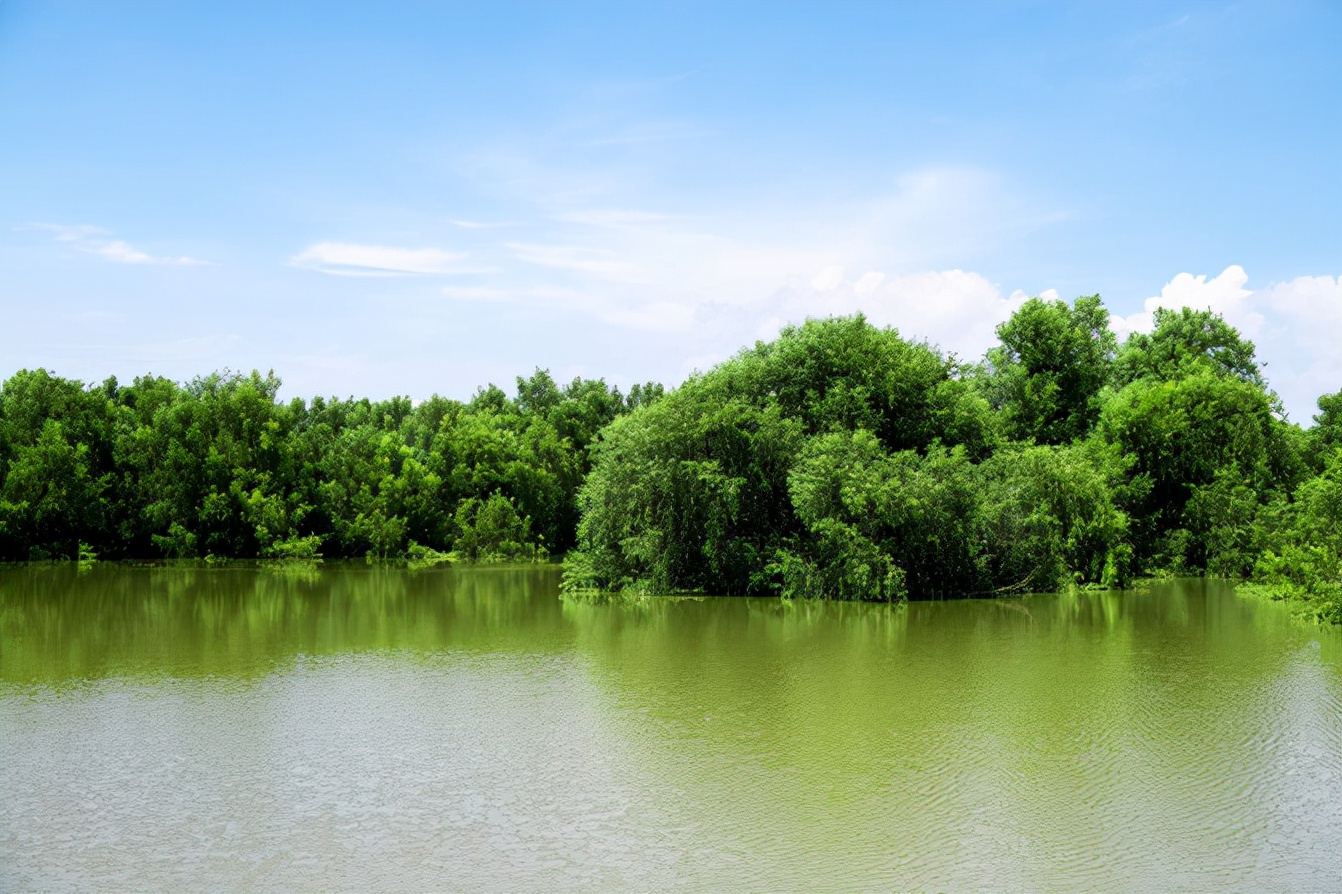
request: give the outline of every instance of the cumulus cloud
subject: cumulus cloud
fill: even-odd
[[[310,246],[289,260],[290,265],[332,275],[365,277],[378,276],[438,275],[466,272],[462,264],[467,255],[433,248],[416,249],[347,243],[321,242]]]
[[[1020,290],[1007,294],[981,274],[955,269],[891,276],[879,271],[868,271],[853,281],[845,278],[842,268],[827,267],[818,272],[808,283],[781,288],[770,303],[767,317],[755,337],[772,337],[780,326],[807,318],[862,313],[875,325],[896,327],[905,337],[926,340],[965,359],[975,359],[996,342],[995,327],[1008,318],[1028,297]],[[1041,297],[1057,297],[1051,290]]]
[[[1239,265],[1232,265],[1211,280],[1204,274],[1195,276],[1189,273],[1181,273],[1165,284],[1158,296],[1147,298],[1141,311],[1125,316],[1111,315],[1110,325],[1120,340],[1135,332],[1150,332],[1153,328],[1154,312],[1159,309],[1175,309],[1186,307],[1211,310],[1221,315],[1247,335],[1251,335],[1263,325],[1262,315],[1248,309],[1248,300],[1253,293],[1243,287],[1248,281],[1248,274]]]
[[[1159,295],[1146,299],[1142,310],[1126,317],[1111,316],[1111,326],[1121,338],[1132,332],[1151,332],[1154,312],[1160,308],[1212,309],[1254,343],[1270,384],[1278,392],[1291,419],[1306,423],[1315,412],[1317,396],[1342,389],[1342,351],[1337,348],[1342,327],[1342,276],[1304,276],[1258,289],[1248,289],[1249,276],[1240,265],[1231,265],[1215,276],[1180,273],[1163,286]]]
[[[86,225],[72,226],[56,224],[41,223],[27,225],[22,228],[50,232],[57,241],[69,243],[81,250],[115,263],[139,265],[190,266],[206,266],[211,263],[185,256],[174,257],[154,256],[133,247],[125,241],[113,239],[108,231],[101,228]]]

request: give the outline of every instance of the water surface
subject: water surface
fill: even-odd
[[[1294,624],[1279,606],[1237,598],[1224,584],[1187,580],[1136,592],[884,606],[709,598],[601,605],[560,599],[555,568],[404,570],[353,565],[300,574],[239,567],[5,567],[0,579],[0,889],[531,889],[548,888],[1342,890],[1342,640],[1335,631]]]

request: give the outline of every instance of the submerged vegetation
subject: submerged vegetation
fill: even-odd
[[[1287,422],[1256,361],[1253,345],[1210,311],[1157,310],[1154,330],[1118,344],[1097,295],[1072,302],[1031,300],[998,329],[1000,344],[972,365],[858,317],[808,321],[666,392],[652,383],[623,394],[602,382],[579,379],[560,389],[545,371],[518,381],[515,397],[489,385],[468,401],[277,400],[275,376],[215,374],[181,385],[154,376],[87,387],[40,370],[19,372],[0,387],[0,560],[224,556],[312,561],[320,557],[403,558],[418,566],[450,561],[528,560],[566,552],[564,586],[571,591],[666,593],[695,591],[872,600],[984,595],[1079,586],[1117,586],[1139,576],[1205,574],[1252,581],[1260,592],[1293,599],[1315,618],[1342,621],[1342,393],[1323,396],[1311,429]]]

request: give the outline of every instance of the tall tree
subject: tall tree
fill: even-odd
[[[1108,313],[1098,295],[1077,298],[1070,307],[1062,300],[1046,301],[1033,297],[996,330],[1002,344],[989,352],[989,391],[996,405],[1004,412],[1010,435],[1017,439],[1031,439],[1042,444],[1062,444],[1083,436],[1093,425],[1100,411],[1099,394],[1108,381],[1117,343],[1108,325]]]
[[[1243,338],[1238,331],[1210,310],[1196,310],[1184,307],[1179,309],[1158,308],[1154,313],[1154,327],[1152,333],[1134,333],[1126,340],[1116,360],[1116,385],[1122,386],[1143,378],[1170,380],[1193,374],[1202,370],[1239,379],[1262,389],[1266,388],[1256,357],[1253,343]]]

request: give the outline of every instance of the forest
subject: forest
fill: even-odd
[[[1120,585],[1151,576],[1209,575],[1238,580],[1319,620],[1342,623],[1342,392],[1322,396],[1310,428],[1288,421],[1260,369],[1252,343],[1210,311],[1157,310],[1154,330],[1117,343],[1098,295],[1067,302],[1031,299],[998,328],[999,344],[972,364],[857,317],[808,320],[667,391],[652,382],[621,392],[602,381],[577,379],[560,388],[545,370],[517,380],[514,397],[490,384],[469,400],[278,400],[275,375],[216,373],[182,384],[151,376],[87,386],[40,370],[18,372],[0,387],[0,560],[192,558],[525,560],[563,555],[569,592],[688,592],[893,601]]]
[[[571,548],[577,523],[575,493],[588,470],[588,446],[603,425],[661,395],[660,385],[633,386],[626,396],[598,381],[577,379],[561,389],[545,371],[518,381],[514,398],[495,386],[483,387],[466,404],[436,396],[417,404],[402,396],[385,401],[322,399],[277,401],[278,377],[218,372],[181,385],[160,377],[142,377],[123,387],[114,378],[90,387],[37,370],[20,372],[4,383],[0,399],[0,560],[95,557],[103,559],[200,558],[388,558],[448,552],[463,560],[539,558]]]

